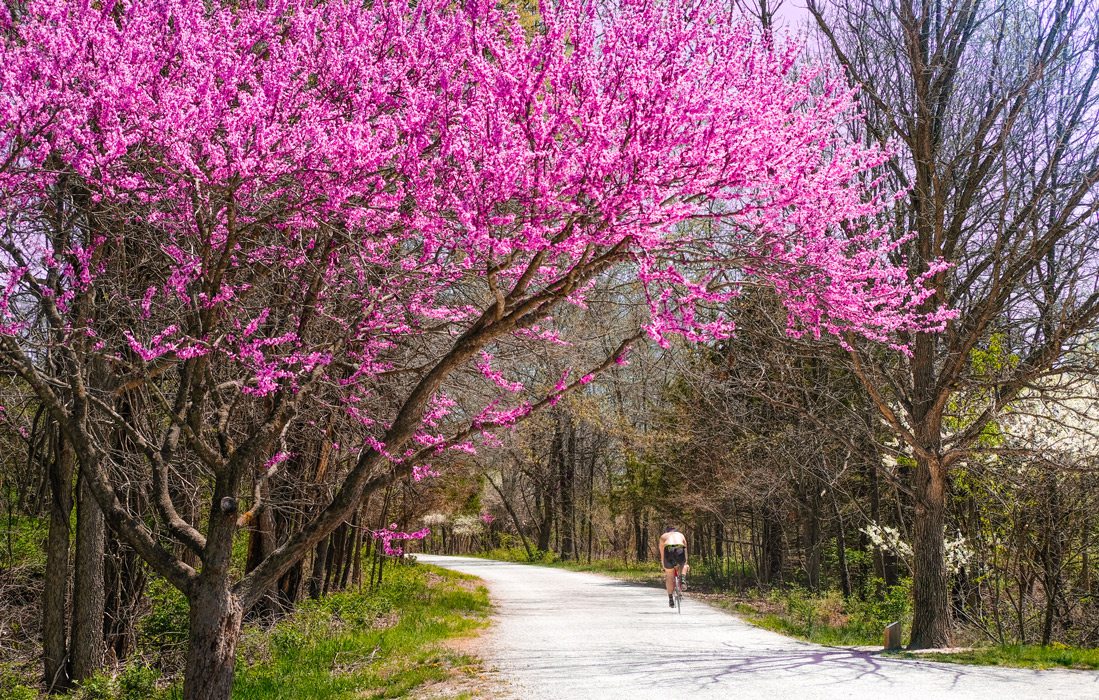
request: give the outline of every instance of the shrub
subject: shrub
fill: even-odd
[[[10,700],[37,700],[39,693],[35,688],[24,684],[23,679],[15,672],[7,668],[0,666],[0,697]]]
[[[156,684],[160,677],[159,672],[147,665],[141,662],[125,667],[118,678],[118,687],[120,700],[147,700],[156,694]]]
[[[91,677],[79,682],[74,695],[77,700],[116,700],[118,695],[118,688],[116,679],[102,672],[98,672]]]
[[[515,562],[548,564],[553,563],[558,560],[557,554],[551,551],[547,551],[533,550],[534,559],[529,558],[524,547],[520,544],[517,546],[513,545],[509,546],[507,540],[501,539],[501,546],[487,551],[483,556],[492,559]]]
[[[189,629],[189,607],[184,595],[160,577],[150,577],[147,593],[150,604],[149,612],[141,618],[138,624],[138,648],[149,656],[158,659],[158,665],[163,666],[171,659],[182,654],[187,645]]]

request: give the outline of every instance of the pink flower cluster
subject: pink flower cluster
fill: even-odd
[[[529,31],[516,10],[493,0],[279,0],[224,3],[199,0],[26,0],[16,18],[0,5],[0,279],[0,334],[20,338],[36,304],[67,314],[76,295],[97,292],[136,313],[124,336],[110,338],[117,317],[92,305],[77,325],[121,366],[203,360],[247,397],[264,397],[322,380],[340,394],[332,400],[375,437],[367,445],[392,457],[379,439],[378,394],[402,349],[446,347],[517,309],[529,314],[505,332],[518,343],[568,345],[552,315],[558,302],[584,307],[592,286],[607,274],[630,275],[645,295],[648,337],[663,344],[674,334],[698,341],[725,337],[735,328],[719,311],[747,275],[763,279],[780,293],[789,312],[790,333],[854,333],[895,344],[902,331],[940,326],[948,315],[920,310],[929,292],[889,259],[899,243],[890,231],[867,224],[889,204],[868,175],[888,154],[850,142],[843,125],[858,119],[850,89],[836,73],[803,62],[798,47],[760,43],[723,0],[567,0],[539,5],[539,25]],[[532,390],[495,369],[488,339],[467,356],[496,398],[459,414],[482,425],[511,426],[538,401],[525,395],[510,409],[503,397]],[[74,180],[112,223],[51,238],[42,202]],[[441,395],[424,412],[420,445],[435,447],[452,404]],[[141,251],[143,280],[131,290],[111,276]],[[43,288],[41,280],[59,276],[57,290]]]
[[[409,533],[398,531],[396,523],[392,523],[388,527],[371,532],[373,538],[379,541],[379,545],[386,556],[401,557],[404,553],[403,546],[392,544],[396,542],[402,542],[410,540],[423,540],[430,532],[430,527]]]

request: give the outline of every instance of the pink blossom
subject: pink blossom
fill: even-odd
[[[438,477],[440,474],[432,468],[432,466],[428,464],[417,465],[412,468],[412,476],[414,481],[418,482],[424,479]]]
[[[198,0],[25,0],[16,15],[0,5],[0,155],[0,187],[1,257],[0,333],[33,361],[47,355],[43,334],[22,332],[40,319],[61,315],[68,350],[86,354],[90,330],[105,349],[157,364],[160,379],[201,365],[245,432],[247,417],[299,400],[294,420],[342,411],[355,451],[408,467],[420,452],[476,451],[470,433],[513,426],[541,402],[556,403],[570,386],[568,369],[549,392],[501,365],[492,352],[522,359],[543,351],[566,352],[577,331],[563,320],[597,312],[592,292],[607,281],[638,295],[644,333],[663,346],[676,336],[698,343],[726,338],[736,329],[721,311],[738,291],[728,280],[756,280],[776,290],[787,312],[789,334],[855,334],[901,349],[911,330],[941,328],[951,314],[925,307],[937,261],[921,279],[909,280],[891,229],[873,225],[891,204],[872,177],[890,153],[850,139],[860,121],[852,89],[836,70],[804,61],[799,46],[758,41],[721,0],[567,0],[541,4],[533,27],[497,0],[205,2]],[[77,187],[112,219],[106,227],[74,226],[72,236],[48,237],[50,196],[62,185]],[[481,378],[482,405],[458,406],[441,392],[467,373]],[[132,285],[119,282],[136,259],[142,267]]]
[[[480,359],[477,363],[477,367],[484,376],[497,386],[511,392],[518,392],[524,390],[524,385],[519,382],[512,382],[505,379],[501,373],[492,367],[493,356],[486,351],[482,351]]]
[[[380,540],[380,544],[385,555],[398,557],[403,555],[404,551],[402,546],[394,546],[393,542],[398,542],[412,540],[423,540],[430,532],[430,528],[426,528],[413,532],[409,533],[397,531],[397,523],[391,523],[388,527],[371,533],[373,539]]]

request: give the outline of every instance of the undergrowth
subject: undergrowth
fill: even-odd
[[[467,576],[419,564],[389,567],[384,587],[372,593],[341,593],[303,604],[292,616],[264,634],[254,630],[242,643],[241,661],[233,691],[234,700],[305,700],[400,697],[424,683],[446,680],[454,671],[475,666],[476,660],[444,648],[439,643],[448,638],[469,633],[483,625],[490,608],[486,590]]]
[[[1055,642],[1046,647],[1027,645],[983,647],[947,653],[929,652],[916,653],[906,652],[898,653],[901,657],[986,666],[1006,666],[1038,669],[1065,668],[1099,670],[1099,649],[1071,647]]]
[[[341,700],[402,697],[423,685],[478,670],[478,659],[448,649],[441,643],[449,638],[467,635],[485,624],[490,607],[486,589],[472,577],[421,564],[387,566],[385,582],[378,591],[345,592],[303,602],[292,614],[271,627],[246,626],[239,645],[237,669],[232,696],[234,700]],[[71,700],[178,700],[182,695],[178,674],[169,679],[139,657],[113,673],[101,672],[79,684],[67,697]],[[186,603],[174,589],[153,583],[148,591],[155,603],[139,627],[139,652],[151,653],[160,647],[179,647],[186,644]],[[23,675],[0,665],[0,698],[7,700],[38,700],[39,692]]]

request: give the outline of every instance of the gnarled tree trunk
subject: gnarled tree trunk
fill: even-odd
[[[195,582],[190,599],[190,625],[184,684],[184,700],[226,700],[230,697],[235,667],[236,646],[239,640],[244,609],[240,601],[231,593],[226,574],[208,575],[205,571]]]
[[[51,501],[47,546],[43,604],[43,667],[44,685],[49,693],[63,692],[69,685],[66,613],[69,581],[70,518],[73,505],[72,482],[75,464],[71,450],[63,439],[56,437],[54,454],[49,466],[49,478]]]
[[[948,578],[944,558],[944,539],[947,487],[945,470],[941,464],[921,458],[917,460],[915,479],[915,511],[913,541],[913,578],[914,612],[909,648],[918,649],[951,646],[951,612],[949,602]]]
[[[72,678],[77,681],[88,679],[103,666],[105,593],[104,584],[106,526],[103,514],[95,500],[85,479],[80,477],[78,489],[77,518],[77,531],[71,641],[71,660]]]

